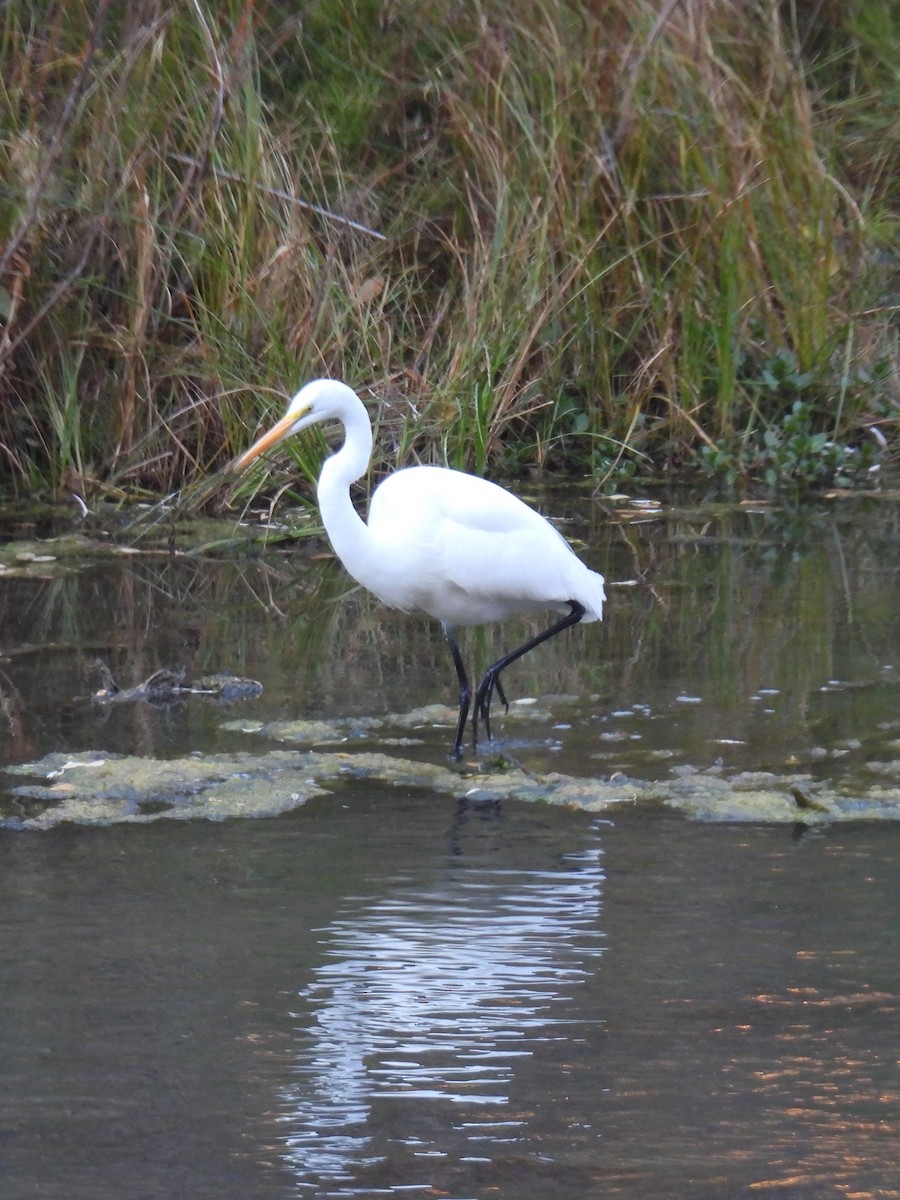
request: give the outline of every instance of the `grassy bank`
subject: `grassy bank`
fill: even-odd
[[[382,461],[439,461],[496,474],[535,468],[590,471],[600,480],[685,467],[729,482],[748,475],[770,483],[829,484],[897,451],[900,429],[897,334],[900,204],[900,19],[891,0],[713,4],[700,0],[638,0],[388,4],[355,0],[94,3],[7,0],[0,15],[0,459],[7,490],[173,489],[219,468],[304,379],[338,373],[372,400]],[[317,454],[300,449],[302,469],[313,472]]]

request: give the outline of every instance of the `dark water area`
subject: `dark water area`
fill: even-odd
[[[887,822],[798,827],[704,824],[629,806],[603,816],[521,803],[482,806],[348,778],[336,791],[278,819],[0,831],[0,1195],[11,1200],[375,1196],[558,1198],[900,1197],[900,829]],[[530,769],[653,777],[712,764],[872,782],[900,750],[900,526],[896,503],[831,503],[797,512],[683,505],[660,511],[577,499],[564,528],[611,580],[608,620],[545,645],[508,674],[509,696],[571,695],[528,732],[497,720],[497,734]],[[64,574],[0,578],[2,761],[30,761],[49,751],[99,750],[168,756],[267,747],[222,727],[228,718],[387,713],[452,698],[452,669],[438,632],[421,619],[388,613],[355,591],[316,545],[289,552],[99,557]],[[225,670],[262,681],[263,695],[235,710],[193,697],[175,705],[94,705],[100,657],[124,686],[167,666],[192,677]],[[465,648],[482,663],[536,624],[470,632]],[[411,753],[442,760],[453,730],[433,729]]]
[[[0,1137],[3,1195],[11,1198],[372,1196],[402,1194],[522,1197],[900,1196],[898,828],[836,828],[795,842],[787,829],[690,825],[671,817],[619,816],[613,823],[516,804],[499,811],[469,811],[430,797],[354,790],[273,821],[60,831],[1,840],[2,997]]]

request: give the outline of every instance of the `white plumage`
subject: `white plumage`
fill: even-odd
[[[280,440],[314,424],[336,419],[345,427],[344,445],[323,463],[316,494],[325,528],[335,552],[351,575],[386,604],[404,611],[420,610],[443,623],[460,683],[460,712],[453,752],[458,758],[472,693],[453,630],[456,625],[485,623],[540,610],[567,614],[549,629],[489,667],[474,697],[473,745],[478,715],[482,716],[489,737],[489,708],[494,688],[506,703],[498,677],[505,667],[533,647],[575,622],[601,620],[604,598],[603,577],[585,566],[558,532],[543,517],[505,489],[477,477],[446,468],[419,466],[399,470],[385,479],[372,494],[367,523],[357,513],[349,496],[349,486],[366,472],[372,451],[372,427],[363,403],[352,389],[337,380],[323,379],[306,384],[291,400],[285,416],[234,463],[240,470]]]

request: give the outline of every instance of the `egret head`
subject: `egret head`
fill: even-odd
[[[285,415],[233,463],[233,470],[241,471],[262,454],[285,438],[323,421],[343,418],[351,402],[359,403],[356,394],[345,383],[332,379],[318,379],[305,384],[290,400]]]

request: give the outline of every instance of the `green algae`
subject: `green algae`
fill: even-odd
[[[459,767],[404,758],[382,751],[297,750],[200,756],[169,760],[89,753],[71,756],[53,754],[35,763],[9,768],[12,773],[42,779],[12,788],[13,807],[3,824],[20,829],[48,829],[67,822],[81,824],[146,823],[162,819],[222,819],[240,817],[272,817],[295,809],[313,797],[334,792],[349,781],[428,791],[463,802],[487,804],[513,800],[558,805],[600,813],[624,805],[662,806],[701,821],[818,825],[841,820],[900,820],[900,786],[879,785],[849,794],[827,786],[813,787],[806,776],[745,773],[729,777],[699,773],[663,781],[643,781],[622,776],[603,779],[571,776],[557,772],[534,774],[510,760]],[[800,789],[806,801],[801,807],[794,793]],[[252,731],[270,736],[267,726]]]
[[[52,754],[36,763],[6,768],[12,774],[42,777],[46,782],[12,788],[15,809],[4,822],[8,826],[43,830],[67,822],[92,825],[123,823],[146,823],[162,819],[210,819],[273,816],[291,810],[324,791],[290,752],[274,751],[267,754],[208,755],[169,760],[89,752],[74,755]]]
[[[379,745],[409,745],[423,740],[408,735],[437,728],[446,729],[452,734],[456,726],[458,709],[442,704],[433,704],[415,708],[404,713],[387,714],[383,717],[351,716],[312,720],[298,719],[266,722],[249,720],[233,720],[222,725],[226,731],[249,734],[260,734],[279,742],[302,746],[342,744],[377,735]],[[540,705],[531,699],[513,700],[504,719],[515,721],[531,721],[549,723],[551,719],[550,708],[578,701],[576,696],[551,696],[543,699]],[[404,731],[400,738],[390,736],[393,730]]]
[[[31,778],[10,790],[11,802],[2,822],[8,827],[45,830],[66,822],[99,825],[173,820],[276,816],[349,785],[367,784],[424,791],[465,803],[494,804],[515,800],[601,813],[626,806],[663,807],[700,821],[820,825],[843,820],[900,820],[900,761],[873,761],[866,766],[874,781],[854,785],[817,782],[803,773],[739,772],[684,770],[672,778],[646,781],[615,772],[611,777],[575,776],[555,771],[536,773],[501,751],[480,761],[421,761],[404,755],[404,749],[424,745],[428,731],[455,728],[456,710],[444,705],[432,705],[380,717],[341,717],[327,720],[227,721],[222,726],[227,733],[278,743],[283,748],[186,757],[168,760],[101,753],[52,754],[37,762],[9,768],[10,773]],[[562,696],[511,704],[508,719],[513,722],[550,721],[550,714],[579,698]]]
[[[14,541],[0,544],[0,578],[50,578],[71,573],[80,565],[86,563],[96,554],[98,544],[94,539],[75,533],[52,538],[29,541]]]
[[[0,578],[55,578],[67,575],[104,561],[126,558],[173,558],[220,557],[258,547],[261,531],[259,525],[228,517],[181,516],[158,505],[152,511],[148,508],[126,521],[122,510],[117,508],[89,514],[78,530],[64,529],[48,537],[21,536],[0,541]],[[302,529],[286,526],[265,528],[266,542],[270,548],[284,542],[292,546],[314,528],[308,520]],[[35,512],[35,521],[23,522],[23,527],[31,528],[41,514]],[[65,519],[55,510],[53,514],[58,524]],[[7,522],[1,532],[10,533]]]

